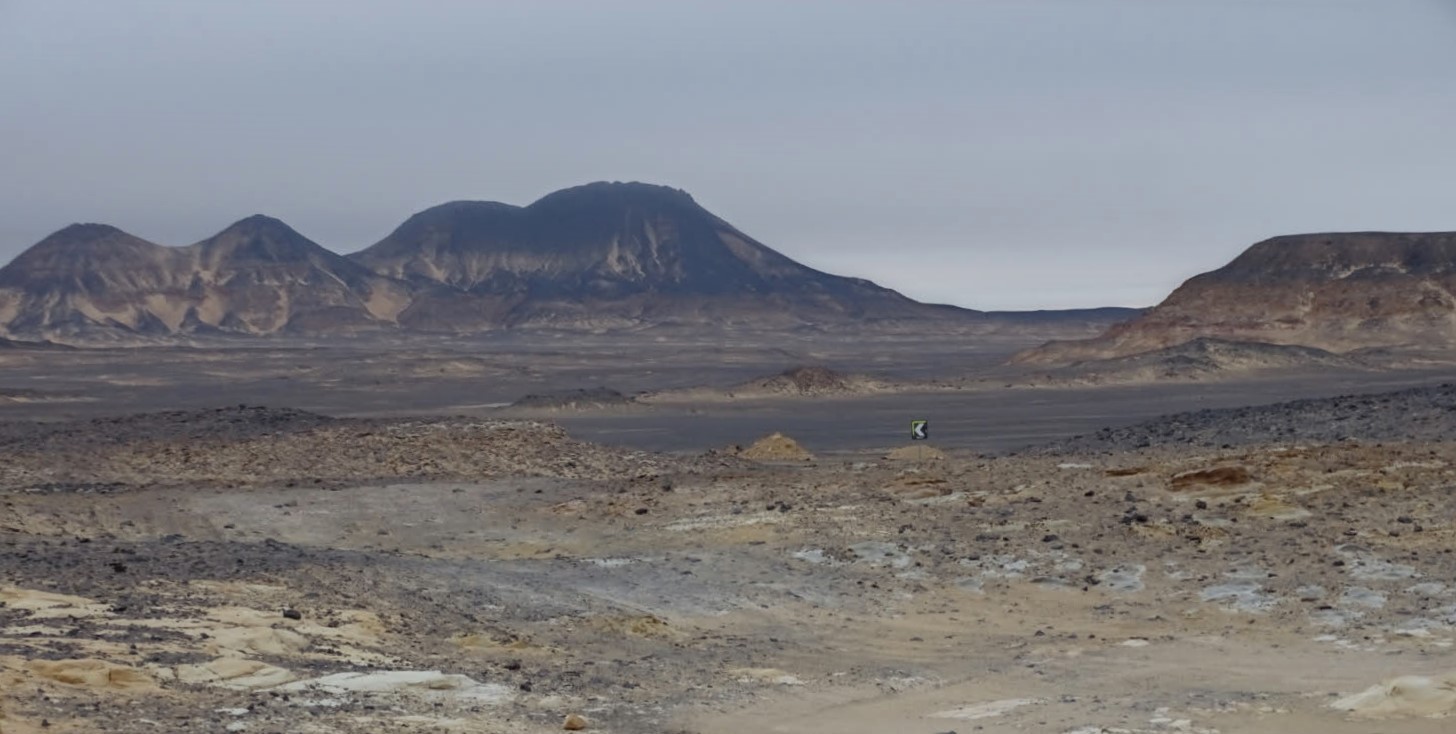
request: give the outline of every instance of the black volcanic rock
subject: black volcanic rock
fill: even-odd
[[[701,207],[684,191],[640,183],[596,183],[555,192],[524,208],[489,202],[453,202],[418,213],[379,243],[350,257],[376,271],[423,287],[414,305],[400,316],[401,323],[421,328],[483,328],[498,324],[585,325],[629,325],[667,321],[700,322],[737,322],[779,325],[829,320],[951,317],[967,314],[960,310],[924,306],[867,281],[828,275],[800,264],[759,243]]]

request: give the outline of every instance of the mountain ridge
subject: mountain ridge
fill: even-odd
[[[492,202],[455,201],[418,212],[377,244],[348,256],[378,272],[426,287],[418,305],[400,316],[406,325],[427,329],[441,321],[505,322],[510,325],[544,325],[580,319],[616,320],[626,323],[676,318],[691,321],[767,321],[777,324],[840,318],[930,318],[939,314],[930,307],[864,280],[831,275],[795,261],[758,242],[699,205],[687,191],[652,184],[595,182],[550,193],[521,208]]]
[[[1039,329],[1060,334],[1085,333],[1133,315],[1123,309],[989,313],[954,306],[920,303],[868,280],[831,274],[799,262],[763,244],[705,208],[683,189],[636,182],[595,182],[550,193],[525,206],[460,199],[417,211],[377,243],[346,255],[324,248],[276,218],[261,214],[246,216],[206,239],[182,247],[157,244],[104,224],[75,224],[59,229],[0,268],[0,337],[80,341],[200,335],[336,334],[366,330],[471,333],[507,328],[612,329],[712,325],[762,329],[815,328],[870,324],[945,324],[981,333]]]

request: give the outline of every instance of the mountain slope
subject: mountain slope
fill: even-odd
[[[922,304],[866,280],[832,275],[807,267],[762,244],[700,206],[684,191],[640,183],[594,183],[552,193],[525,207],[491,202],[453,202],[418,212],[377,244],[345,258],[321,247],[277,220],[259,215],[239,221],[213,237],[185,247],[163,247],[102,224],[72,225],[46,238],[0,269],[0,336],[85,341],[182,334],[330,334],[380,327],[463,334],[512,327],[591,329],[710,324],[762,329],[852,327],[868,324],[951,326],[959,334],[1078,336],[1093,333],[1134,313],[1123,309],[991,314],[953,307]]]
[[[265,334],[283,331],[335,331],[388,323],[405,303],[405,288],[315,244],[276,219],[256,215],[240,221],[211,238],[187,247],[166,247],[145,241],[105,225],[72,225],[50,236],[0,270],[0,322],[9,335],[81,337],[166,334],[204,331],[243,334]]]
[[[421,289],[414,304],[399,316],[402,324],[424,329],[481,328],[496,325],[604,326],[670,322],[737,322],[761,325],[782,325],[840,320],[955,318],[975,313],[953,308],[928,306],[864,280],[834,276],[806,267],[757,242],[703,208],[681,190],[638,183],[596,183],[555,192],[524,208],[491,202],[453,202],[418,213],[377,244],[350,257],[384,275],[404,279]]]
[[[1456,344],[1456,233],[1366,233],[1288,235],[1259,242],[1224,267],[1189,279],[1152,310],[1131,321],[1114,326],[1098,337],[1086,340],[1052,343],[1016,356],[1019,363],[1051,364],[1119,357],[1168,347],[1201,337],[1308,346],[1339,352],[1362,348],[1412,345],[1447,348]]]
[[[75,334],[96,327],[138,332],[166,331],[165,327],[153,311],[150,304],[178,299],[186,288],[186,252],[142,240],[111,226],[99,224],[74,224],[54,233],[0,269],[0,321],[11,335]]]
[[[280,221],[259,214],[240,221],[215,236],[187,248],[194,259],[190,294],[196,298],[186,315],[188,323],[259,335],[283,331],[306,332],[346,331],[389,323],[409,300],[406,288],[310,241]]]

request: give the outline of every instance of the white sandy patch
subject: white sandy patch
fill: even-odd
[[[464,675],[448,674],[437,671],[409,671],[344,672],[286,684],[272,689],[290,692],[316,691],[336,695],[352,693],[400,693],[405,692],[469,700],[479,703],[502,703],[513,697],[513,689],[500,684],[480,683]]]
[[[7,608],[29,612],[31,619],[61,619],[103,616],[109,614],[109,605],[99,603],[87,598],[14,587],[0,588],[0,600]]]
[[[688,531],[729,528],[761,524],[775,524],[782,523],[784,519],[781,513],[764,513],[736,515],[714,515],[683,519],[666,525],[665,529],[673,531]]]
[[[1024,706],[1044,703],[1043,699],[1006,699],[969,705],[955,709],[929,714],[931,718],[970,720],[998,717],[1010,711]]]
[[[1390,679],[1363,691],[1340,699],[1331,704],[1332,708],[1349,712],[1353,716],[1376,718],[1402,716],[1444,716],[1456,711],[1456,672],[1434,677],[1416,676],[1402,676]]]
[[[788,686],[801,686],[805,683],[797,676],[775,668],[737,668],[726,671],[739,682],[746,683],[765,683]]]
[[[285,684],[295,680],[296,676],[290,671],[258,661],[239,658],[225,657],[204,664],[179,666],[170,674],[179,682],[205,685],[238,690],[252,690],[269,688]]]

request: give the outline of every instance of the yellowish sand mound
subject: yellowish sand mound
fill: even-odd
[[[814,459],[813,455],[793,439],[778,432],[760,439],[741,453],[742,457],[757,461],[806,461]]]
[[[86,598],[17,587],[0,587],[0,603],[10,609],[28,612],[32,619],[87,617],[105,614],[107,606]]]
[[[1347,711],[1352,715],[1364,717],[1440,716],[1456,712],[1456,672],[1434,677],[1416,676],[1402,676],[1390,679],[1356,694],[1341,699],[1330,705],[1334,708]]]
[[[941,461],[946,459],[945,453],[935,447],[919,444],[913,444],[899,447],[886,454],[885,459],[892,461]]]
[[[243,656],[258,655],[286,655],[300,653],[310,645],[309,640],[302,635],[287,629],[259,628],[223,628],[212,631],[212,644],[208,646],[208,651],[215,655],[238,654]]]
[[[1240,466],[1227,466],[1198,470],[1186,471],[1173,476],[1171,480],[1172,488],[1176,491],[1186,490],[1203,487],[1227,487],[1244,485],[1254,480],[1248,468]]]
[[[155,684],[151,676],[140,670],[96,659],[76,659],[78,660],[32,661],[28,666],[30,671],[38,677],[71,686],[99,689],[118,690],[144,690],[154,688]]]
[[[239,658],[224,657],[205,664],[180,666],[174,671],[178,682],[212,685],[219,687],[246,690],[269,688],[293,681],[295,677],[290,671],[258,661]]]

